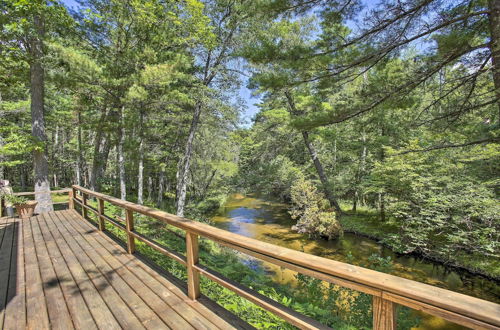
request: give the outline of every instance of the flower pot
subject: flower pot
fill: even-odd
[[[19,217],[25,219],[25,218],[29,218],[33,216],[35,208],[38,202],[36,201],[28,201],[22,204],[16,204],[15,207],[17,211]]]

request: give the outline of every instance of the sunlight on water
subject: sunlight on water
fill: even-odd
[[[329,241],[323,240],[313,240],[304,235],[292,231],[291,227],[294,223],[287,211],[287,205],[238,194],[233,194],[226,203],[212,219],[215,225],[222,229],[270,243],[315,255],[343,262],[348,262],[348,254],[352,255],[355,264],[363,265],[373,253],[385,257],[390,256],[394,263],[391,274],[448,289],[490,300],[499,300],[497,294],[499,289],[497,284],[469,274],[461,274],[436,263],[421,260],[408,256],[398,256],[388,249],[373,240],[352,234],[346,233],[343,238]],[[295,281],[294,272],[266,262],[259,262],[260,266],[276,281],[282,284],[288,284],[293,286]],[[423,319],[419,329],[463,329],[463,327],[448,322],[440,318],[415,311]]]

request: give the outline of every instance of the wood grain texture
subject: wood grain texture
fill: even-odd
[[[373,329],[378,330],[396,330],[396,317],[395,304],[392,302],[376,296],[373,296]]]
[[[46,213],[24,220],[13,218],[0,218],[0,302],[4,302],[0,309],[0,329],[236,329],[220,315],[225,315],[223,309],[217,306],[212,311],[197,302],[192,302],[178,286],[156,272],[99,231],[88,221],[83,219],[74,209]],[[245,325],[237,328],[251,328]]]
[[[129,210],[126,210],[126,223],[127,243],[127,249],[129,254],[133,254],[135,251],[135,238],[133,234],[132,233],[134,230],[134,222],[133,211]]]
[[[134,211],[197,235],[222,243],[230,245],[237,249],[245,249],[260,256],[299,267],[324,278],[331,276],[331,282],[340,284],[352,288],[379,296],[386,294],[391,294],[404,300],[412,301],[413,306],[432,306],[436,309],[427,308],[429,313],[457,323],[457,317],[461,318],[461,322],[473,326],[478,323],[486,324],[492,327],[500,328],[500,305],[495,303],[472,297],[418,282],[360,267],[312,255],[263,242],[219,229],[205,224],[180,217],[159,210],[136,204],[89,190],[79,186],[73,186],[77,190],[102,199],[124,209]]]
[[[122,247],[118,247],[109,236],[99,234],[98,232],[92,230],[92,225],[87,221],[82,221],[80,218],[70,215],[65,218],[70,220],[67,222],[78,228],[78,231],[87,232],[86,237],[91,243],[93,247],[99,244],[120,261],[123,266],[134,270],[133,272],[139,280],[152,290],[196,328],[205,328],[195,321],[209,320],[212,324],[216,324],[218,328],[225,329],[232,329],[235,327],[239,329],[254,329],[232,314],[223,309],[214,302],[203,296],[197,301],[193,302],[188,299],[182,285],[179,281],[160,269],[157,265],[151,263],[147,263],[145,259],[139,259],[140,255],[130,255],[125,252]],[[184,308],[183,303],[179,303],[179,299],[184,302],[188,302],[193,311]],[[210,305],[210,309],[205,306],[204,304]],[[205,304],[199,303],[200,299]],[[168,290],[163,290],[164,286]],[[172,292],[175,296],[171,295]]]
[[[186,232],[186,253],[187,265],[188,287],[188,295],[190,299],[195,300],[199,298],[200,294],[200,280],[199,271],[195,268],[199,261],[199,250],[198,235],[194,234],[190,232]]]
[[[104,201],[100,199],[98,199],[98,217],[99,229],[100,231],[104,231],[105,229],[105,222],[103,217],[105,208],[104,207]]]

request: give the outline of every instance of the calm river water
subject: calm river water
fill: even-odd
[[[331,240],[314,240],[290,230],[295,221],[288,214],[287,205],[239,194],[232,194],[224,205],[212,219],[216,227],[263,241],[312,254],[348,263],[348,255],[352,255],[354,262],[364,262],[373,254],[378,254],[384,257],[390,256],[394,263],[392,274],[422,282],[491,301],[500,302],[500,283],[467,272],[457,271],[437,263],[409,256],[398,256],[394,252],[378,243],[374,240],[347,233],[341,239]],[[277,281],[281,283],[293,283],[295,273],[268,263],[260,263],[263,268]],[[427,315],[422,315],[423,319],[420,329],[461,329],[461,327],[453,325],[441,319]]]

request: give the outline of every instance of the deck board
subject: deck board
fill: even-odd
[[[127,254],[124,248],[112,239],[100,232],[90,223],[73,210],[65,210],[46,213],[24,220],[16,218],[0,218],[0,329],[210,329],[251,328],[249,326],[205,297],[196,302],[189,300],[182,285],[168,275],[153,266],[141,256]]]

